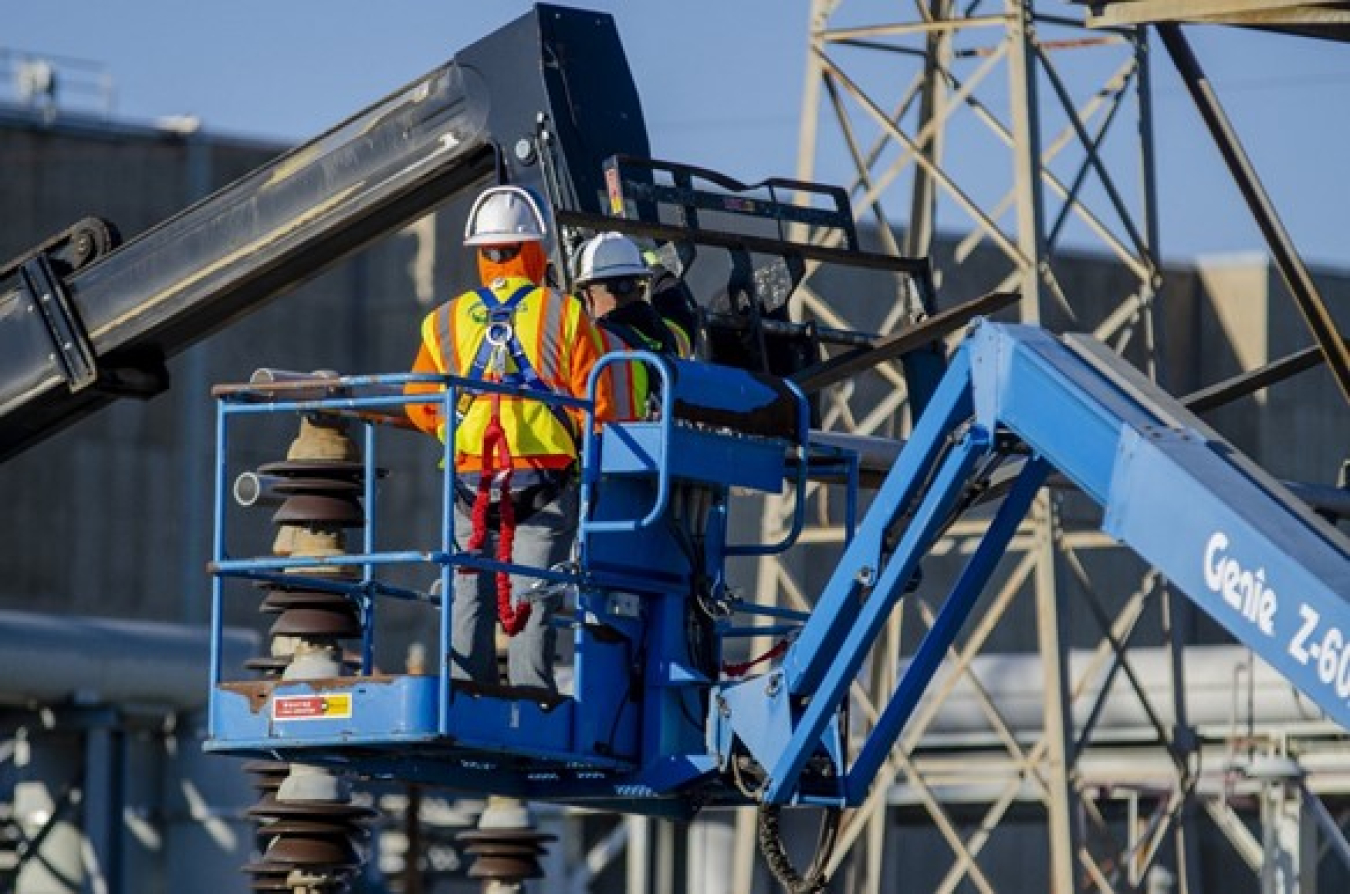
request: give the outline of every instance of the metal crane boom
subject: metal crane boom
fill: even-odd
[[[461,51],[450,62],[122,246],[73,265],[44,246],[0,269],[0,461],[15,454],[123,394],[151,396],[169,385],[163,361],[384,235],[395,231],[489,178],[548,188],[582,211],[600,211],[602,157],[616,151],[647,155],[647,138],[638,96],[611,16],[541,4],[523,17]],[[573,91],[588,97],[587,103],[572,103]]]

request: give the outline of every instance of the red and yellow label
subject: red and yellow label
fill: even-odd
[[[611,216],[624,216],[624,204],[618,169],[610,166],[604,173],[610,205]]]
[[[352,697],[350,693],[331,693],[322,695],[288,696],[275,696],[271,707],[273,719],[277,721],[327,719],[343,719],[352,717]]]

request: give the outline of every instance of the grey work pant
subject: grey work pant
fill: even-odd
[[[496,572],[483,571],[477,574],[454,574],[451,668],[452,677],[487,684],[498,683],[494,633],[498,621]],[[550,621],[563,602],[561,593],[540,579],[522,575],[511,575],[513,602],[529,598],[533,606],[525,628],[508,640],[508,680],[512,686],[538,687],[556,693],[553,667],[557,633]],[[578,490],[575,484],[563,490],[557,498],[517,525],[513,546],[512,563],[537,568],[549,568],[570,559],[577,526]],[[455,504],[455,536],[462,549],[473,531],[470,509],[457,500]],[[487,557],[497,558],[498,532],[491,527],[484,548]]]

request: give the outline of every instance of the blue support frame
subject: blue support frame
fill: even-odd
[[[817,691],[847,633],[852,612],[862,592],[870,587],[882,565],[883,537],[920,494],[923,482],[940,460],[950,434],[970,417],[972,411],[968,360],[964,353],[956,355],[950,370],[931,400],[929,411],[918,422],[895,467],[889,473],[817,603],[811,619],[783,662],[789,690],[804,693]]]
[[[942,660],[989,579],[1050,471],[1045,462],[1033,460],[1024,467],[939,612],[934,623],[920,643],[897,687],[846,775],[845,792],[847,804],[861,803],[877,772],[917,705]]]
[[[1015,438],[1032,451],[1026,463],[851,766],[835,768],[845,775],[841,803],[860,804],[1049,471],[1058,469],[1105,509],[1104,529],[1166,573],[1175,585],[1314,700],[1334,721],[1350,729],[1350,542],[1119,358],[1083,339],[1056,339],[1038,328],[979,324],[961,349],[783,665],[763,678],[720,689],[717,713],[709,720],[720,762],[729,762],[739,743],[769,774],[762,800],[783,805],[800,799],[799,773],[829,739],[830,724],[847,698],[849,684],[949,509],[995,438]],[[906,513],[904,533],[872,587],[868,585],[883,535]],[[944,453],[944,444],[960,436],[960,447]]]

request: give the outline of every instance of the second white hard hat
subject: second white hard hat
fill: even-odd
[[[547,229],[541,207],[533,195],[523,187],[506,185],[493,187],[483,191],[475,201],[466,220],[464,245],[473,246],[541,241],[547,236]]]
[[[630,277],[649,277],[649,271],[636,244],[619,232],[607,232],[594,237],[583,246],[577,265],[576,285],[583,286],[592,281]]]

